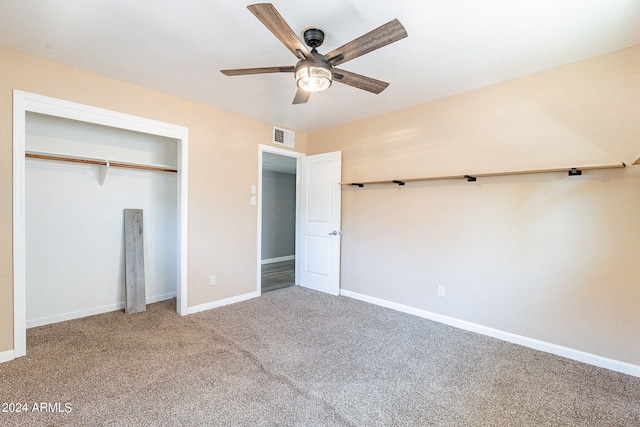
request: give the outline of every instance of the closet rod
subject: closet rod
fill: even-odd
[[[166,166],[155,166],[139,164],[114,162],[103,160],[98,160],[85,158],[67,157],[36,153],[30,152],[26,152],[24,157],[29,158],[48,160],[69,162],[78,163],[91,164],[103,166],[115,167],[144,170],[176,173],[177,169]]]
[[[547,169],[527,170],[489,173],[438,176],[403,179],[395,179],[371,181],[345,182],[341,182],[341,185],[348,185],[362,187],[366,185],[379,184],[397,184],[402,186],[409,182],[429,181],[440,180],[465,179],[470,182],[474,182],[479,178],[518,175],[548,173],[567,172],[570,176],[581,175],[582,171],[587,170],[597,170],[623,168],[627,166],[624,162],[619,164],[609,165],[575,167]],[[639,159],[633,164],[638,164]]]

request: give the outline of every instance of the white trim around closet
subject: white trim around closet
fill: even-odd
[[[25,295],[26,281],[25,250],[25,139],[26,113],[31,112],[138,132],[175,139],[178,141],[177,147],[178,169],[177,173],[178,189],[178,240],[179,244],[177,298],[177,312],[181,315],[187,315],[187,273],[188,165],[188,129],[184,127],[94,107],[21,91],[13,90],[13,239],[14,341],[13,357],[26,356],[26,306]],[[4,353],[5,358],[9,353]]]

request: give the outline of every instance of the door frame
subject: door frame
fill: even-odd
[[[303,153],[276,147],[260,144],[258,147],[259,151],[258,170],[258,185],[257,194],[258,198],[257,205],[258,212],[257,227],[257,289],[258,295],[261,295],[262,242],[262,213],[263,187],[262,183],[263,167],[263,153],[266,152],[296,159],[296,207],[295,224],[296,236],[298,235],[299,227],[300,197],[299,198],[300,188],[300,158],[307,156]],[[295,275],[296,285],[298,285],[299,275],[298,273],[299,263],[296,256],[295,265]],[[298,253],[298,240],[296,237],[295,242],[295,252]]]
[[[178,242],[177,313],[186,316],[187,309],[188,187],[188,128],[180,126],[117,112],[21,91],[14,89],[13,94],[13,303],[14,341],[13,358],[26,355],[26,274],[25,189],[26,113],[31,112],[159,136],[177,139],[177,184]]]

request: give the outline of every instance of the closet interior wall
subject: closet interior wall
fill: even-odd
[[[101,167],[94,165],[26,158],[26,304],[27,328],[99,313],[121,309],[124,305],[123,209],[142,209],[144,216],[144,238],[146,289],[147,303],[175,297],[177,285],[177,178],[175,173],[130,169],[110,168],[105,182],[101,185]],[[26,123],[26,150],[60,155],[85,157],[135,163],[177,167],[177,140],[28,112]]]

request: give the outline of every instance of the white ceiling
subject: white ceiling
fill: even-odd
[[[40,56],[302,132],[311,132],[392,111],[640,44],[640,0],[349,0],[274,0],[274,5],[297,34],[312,24],[323,29],[327,36],[319,51],[324,54],[396,17],[405,25],[409,37],[341,65],[343,69],[389,82],[390,86],[378,96],[336,82],[327,92],[312,95],[308,104],[291,105],[296,85],[290,73],[227,77],[219,69],[295,65],[296,59],[245,7],[252,1],[187,0],[0,0],[0,45]]]

